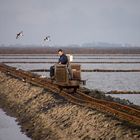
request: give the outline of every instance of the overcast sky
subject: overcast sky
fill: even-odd
[[[138,45],[140,45],[140,0],[0,0],[0,44],[35,44],[37,45],[42,43],[45,36],[50,35],[52,40],[47,44],[52,45],[58,45],[79,44],[95,42],[102,41],[100,42],[121,43],[128,43]],[[21,38],[16,40],[16,34],[21,31],[22,29],[25,35]]]

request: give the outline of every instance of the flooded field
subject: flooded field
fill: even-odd
[[[7,116],[4,111],[0,109],[0,140],[14,140],[18,139],[23,140],[30,140],[28,137],[21,132],[20,131],[20,127],[15,120],[16,120],[15,118]]]
[[[82,79],[87,80],[87,84],[86,87],[92,89],[96,89],[101,90],[106,92],[109,91],[113,90],[132,91],[140,91],[140,72],[82,72]],[[81,66],[81,69],[94,70],[92,69],[117,70],[140,70],[140,55],[112,55],[108,54],[110,55],[74,55],[74,60],[72,61],[76,63],[80,62]],[[0,62],[5,62],[5,64],[16,67],[26,70],[45,69],[49,69],[52,64],[57,62],[59,57],[58,56],[53,54],[45,55],[29,55],[23,54],[25,55],[0,55]],[[136,99],[135,98],[140,100],[140,96],[138,95],[133,95],[133,97],[124,96],[118,95],[114,95],[119,97],[128,98],[137,104],[140,104],[140,102],[132,99]],[[36,72],[44,76],[49,76],[49,72]]]

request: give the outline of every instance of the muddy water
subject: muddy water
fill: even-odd
[[[7,116],[4,111],[0,109],[0,140],[20,140],[18,139],[23,140],[32,140],[29,138],[24,134],[23,135],[21,131],[20,133],[20,127],[15,120],[15,118]]]

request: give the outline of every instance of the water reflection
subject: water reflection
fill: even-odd
[[[140,95],[128,94],[110,94],[110,96],[115,97],[117,97],[121,99],[127,99],[131,102],[135,104],[140,106]]]
[[[20,133],[20,126],[16,124],[18,123],[15,121],[16,119],[12,117],[6,115],[4,111],[1,109],[0,110],[0,140],[32,140],[29,138],[24,134],[23,135],[21,131]]]

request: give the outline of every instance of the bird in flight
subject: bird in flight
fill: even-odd
[[[50,36],[46,36],[44,39],[44,41],[50,41]]]
[[[16,37],[17,40],[20,36],[23,36],[23,31],[22,31],[18,33]]]

